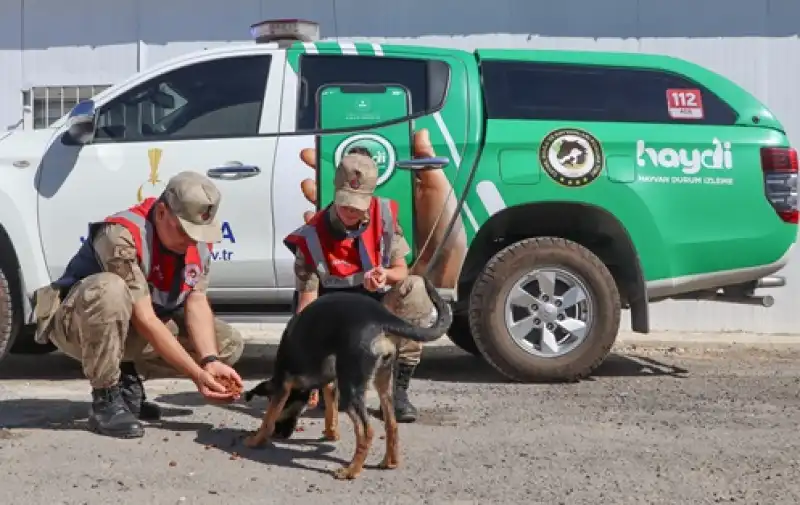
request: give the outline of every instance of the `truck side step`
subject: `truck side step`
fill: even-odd
[[[231,324],[286,324],[291,317],[291,313],[257,313],[259,312],[245,313],[215,312],[215,316],[224,321]]]

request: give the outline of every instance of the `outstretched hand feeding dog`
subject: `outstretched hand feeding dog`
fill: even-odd
[[[322,389],[325,399],[325,421],[324,438],[338,441],[338,412],[346,412],[354,425],[356,444],[355,452],[350,464],[334,472],[337,479],[354,479],[360,474],[371,445],[374,433],[369,421],[365,398],[370,379],[378,392],[386,434],[386,453],[380,468],[393,469],[399,465],[398,432],[392,401],[392,369],[397,350],[394,335],[423,342],[433,341],[445,335],[453,321],[451,308],[428,279],[423,278],[427,292],[437,312],[437,321],[429,328],[415,326],[394,315],[379,302],[367,296],[351,293],[332,293],[317,299],[289,321],[283,333],[278,349],[273,376],[245,393],[246,402],[255,395],[268,397],[270,401],[258,431],[244,441],[251,448],[261,446],[275,434],[284,439],[291,435],[306,408],[311,390]]]

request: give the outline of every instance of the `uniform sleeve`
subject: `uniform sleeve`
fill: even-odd
[[[295,257],[294,270],[296,282],[296,289],[300,292],[309,292],[316,291],[319,286],[319,277],[316,271],[315,271],[309,267],[301,250],[298,247]]]
[[[410,246],[405,238],[404,233],[398,222],[395,227],[395,232],[391,241],[389,257],[391,263],[399,258],[403,258],[405,256],[411,251]]]
[[[134,303],[149,295],[149,287],[145,276],[138,262],[135,243],[132,235],[124,226],[116,224],[108,224],[98,231],[93,241],[93,245],[97,259],[104,271],[118,275],[124,280],[133,298]]]

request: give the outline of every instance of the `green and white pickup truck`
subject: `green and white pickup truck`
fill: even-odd
[[[58,277],[82,241],[88,223],[159,193],[168,177],[187,168],[214,178],[224,195],[221,211],[225,240],[215,248],[211,297],[222,317],[258,319],[285,313],[294,293],[293,257],[281,242],[316,207],[318,188],[323,206],[334,160],[353,145],[368,148],[383,172],[378,194],[399,201],[401,222],[414,247],[409,259],[414,272],[430,275],[455,306],[456,318],[448,336],[460,347],[483,358],[513,381],[572,380],[590,375],[607,355],[618,333],[622,309],[630,310],[633,331],[649,332],[648,304],[669,298],[708,299],[770,306],[772,298],[752,295],[756,287],[781,287],[783,279],[771,275],[786,265],[797,236],[797,156],[777,118],[758,100],[724,77],[680,59],[654,55],[592,52],[478,49],[474,51],[356,42],[316,40],[312,23],[285,20],[252,26],[255,42],[187,54],[136,74],[82,103],[46,130],[2,133],[0,145],[0,359],[9,352],[50,352],[30,339],[32,291]]]

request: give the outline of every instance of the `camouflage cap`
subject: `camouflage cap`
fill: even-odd
[[[221,199],[221,193],[213,182],[202,174],[191,171],[182,171],[171,178],[162,194],[162,198],[170,209],[177,217],[187,235],[197,242],[204,242],[213,243],[222,241],[221,223],[215,218],[217,213]]]
[[[377,186],[378,174],[377,166],[371,158],[362,154],[348,154],[342,158],[336,169],[334,180],[335,193],[334,202],[338,205],[351,207],[366,211],[370,207],[371,199]]]

